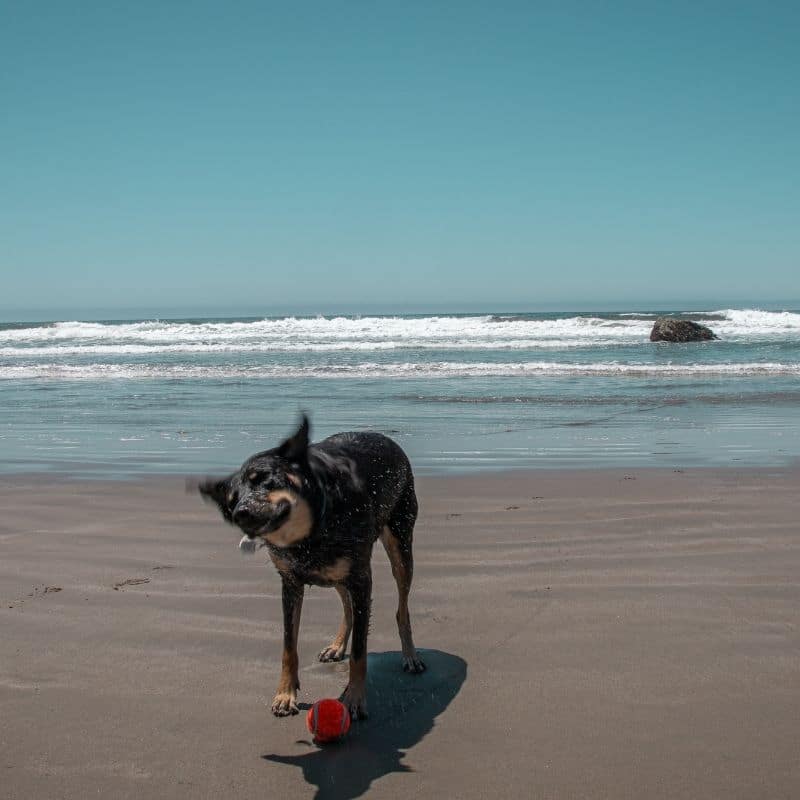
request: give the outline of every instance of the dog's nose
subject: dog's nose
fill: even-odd
[[[246,509],[237,509],[233,515],[233,520],[236,525],[246,527],[253,526],[257,518],[251,512]]]

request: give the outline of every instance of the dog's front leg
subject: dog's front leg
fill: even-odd
[[[367,657],[367,640],[371,607],[372,581],[370,564],[368,564],[356,574],[351,573],[346,582],[346,586],[351,598],[353,617],[352,645],[349,666],[349,682],[340,700],[347,706],[352,719],[363,719],[367,717],[366,687]]]
[[[287,576],[282,576],[282,596],[284,631],[284,641],[281,676],[277,691],[272,703],[272,711],[277,717],[298,714],[296,699],[299,687],[297,641],[304,593],[304,585]]]

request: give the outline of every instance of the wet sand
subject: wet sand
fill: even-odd
[[[370,720],[355,725],[344,744],[320,749],[310,743],[303,716],[277,720],[268,712],[280,665],[281,621],[279,579],[263,554],[247,559],[235,549],[239,536],[175,478],[114,482],[69,481],[40,475],[0,478],[0,797],[5,798],[431,797],[458,798],[790,798],[800,797],[800,534],[797,470],[645,470],[518,473],[477,477],[421,479],[412,609],[413,632],[430,669],[420,678],[400,673],[393,582],[382,548],[375,550],[373,623],[370,638]],[[339,694],[347,667],[315,662],[339,623],[340,605],[332,589],[307,590],[300,637],[301,703]]]

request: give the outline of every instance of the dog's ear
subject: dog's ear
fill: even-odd
[[[295,434],[283,442],[279,447],[277,452],[279,456],[291,462],[302,463],[306,461],[309,442],[309,431],[310,427],[307,415],[303,413],[301,424],[299,428]]]
[[[203,498],[209,501],[216,503],[226,521],[232,524],[232,513],[238,499],[237,497],[232,497],[230,479],[212,479],[214,478],[201,481],[197,483],[197,489]]]

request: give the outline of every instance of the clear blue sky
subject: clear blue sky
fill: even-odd
[[[776,301],[800,298],[800,7],[797,2],[683,2],[231,3],[6,2],[0,23],[0,308],[11,309],[215,308],[244,311],[401,306],[451,308],[653,304],[663,300]]]

